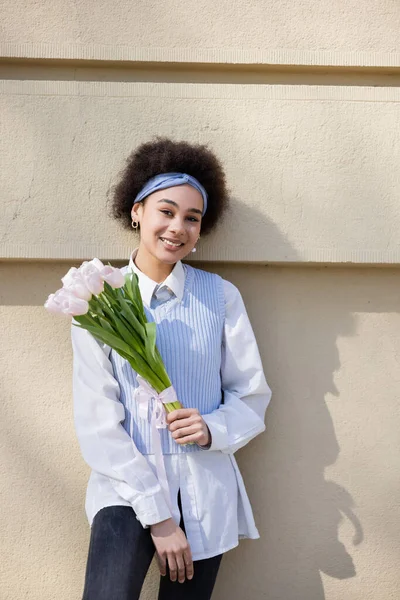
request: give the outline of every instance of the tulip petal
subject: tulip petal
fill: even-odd
[[[111,287],[115,289],[123,287],[125,283],[125,279],[120,269],[115,268],[110,266],[105,266],[101,271],[101,276]]]

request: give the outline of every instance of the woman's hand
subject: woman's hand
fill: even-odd
[[[185,577],[190,580],[193,576],[194,570],[192,557],[190,547],[184,532],[175,522],[172,518],[150,526],[151,536],[156,549],[156,556],[161,575],[166,576],[166,564],[168,564],[171,581],[176,581],[177,577],[180,583],[185,582]]]
[[[208,446],[211,441],[211,435],[207,425],[197,409],[193,408],[182,408],[168,413],[166,419],[168,424],[168,428],[177,444],[183,445],[191,442],[195,442],[201,446]]]

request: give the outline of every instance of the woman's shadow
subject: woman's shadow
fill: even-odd
[[[250,600],[264,598],[271,600],[321,600],[325,598],[321,573],[340,579],[353,577],[356,573],[350,552],[339,539],[339,523],[347,518],[354,530],[353,545],[362,542],[362,529],[354,510],[354,504],[350,492],[330,478],[326,471],[337,461],[340,450],[328,405],[338,401],[339,392],[334,383],[334,373],[340,366],[336,341],[338,337],[355,335],[355,319],[343,293],[343,286],[337,286],[338,270],[320,267],[310,268],[277,267],[202,263],[196,261],[193,265],[218,273],[238,285],[244,299],[258,342],[267,379],[272,391],[272,400],[266,415],[267,432],[235,454],[242,472],[253,508],[261,539],[256,542],[245,541],[224,557],[213,597],[217,600],[234,597]],[[284,248],[289,260],[295,259],[295,251],[271,223],[261,214],[254,212],[251,217],[253,239],[260,239],[255,228],[260,228],[259,234],[267,237],[272,256],[277,248]],[[236,222],[243,223],[244,218],[249,219],[249,206],[243,219],[239,215],[244,206],[233,200]]]

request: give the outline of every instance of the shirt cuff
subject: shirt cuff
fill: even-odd
[[[159,492],[150,496],[144,496],[132,504],[134,510],[136,514],[136,517],[140,522],[144,528],[148,528],[149,526],[171,518],[172,516],[165,499],[162,491]]]
[[[224,415],[221,413],[218,414],[217,412],[206,414],[201,416],[207,425],[210,431],[211,437],[211,444],[209,448],[204,448],[210,451],[220,451],[224,450],[226,451],[229,447],[228,433],[226,425]]]

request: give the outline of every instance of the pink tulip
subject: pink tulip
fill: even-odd
[[[76,316],[86,314],[89,308],[89,303],[85,300],[77,297],[67,288],[63,287],[55,292],[55,294],[50,294],[44,305],[48,311],[54,314],[61,314],[67,316]]]
[[[125,278],[120,269],[109,266],[104,266],[100,273],[103,279],[114,289],[123,287],[125,283]]]
[[[105,265],[97,258],[95,258],[90,261],[90,264],[93,264],[100,272],[104,267]]]
[[[98,270],[103,280],[107,282],[114,289],[122,287],[125,283],[124,277],[119,269],[109,266],[105,266],[98,258],[94,258],[89,262],[82,263],[85,265],[90,265]]]
[[[99,295],[104,289],[104,282],[101,276],[99,268],[104,268],[104,266],[99,259],[94,259],[89,262],[87,261],[83,262],[79,269],[79,271],[87,288],[89,289],[91,293],[95,295]]]
[[[63,282],[64,288],[68,289],[78,298],[88,301],[90,301],[92,297],[92,293],[88,288],[83,277],[81,272],[76,268],[72,266],[67,273],[61,280]]]

